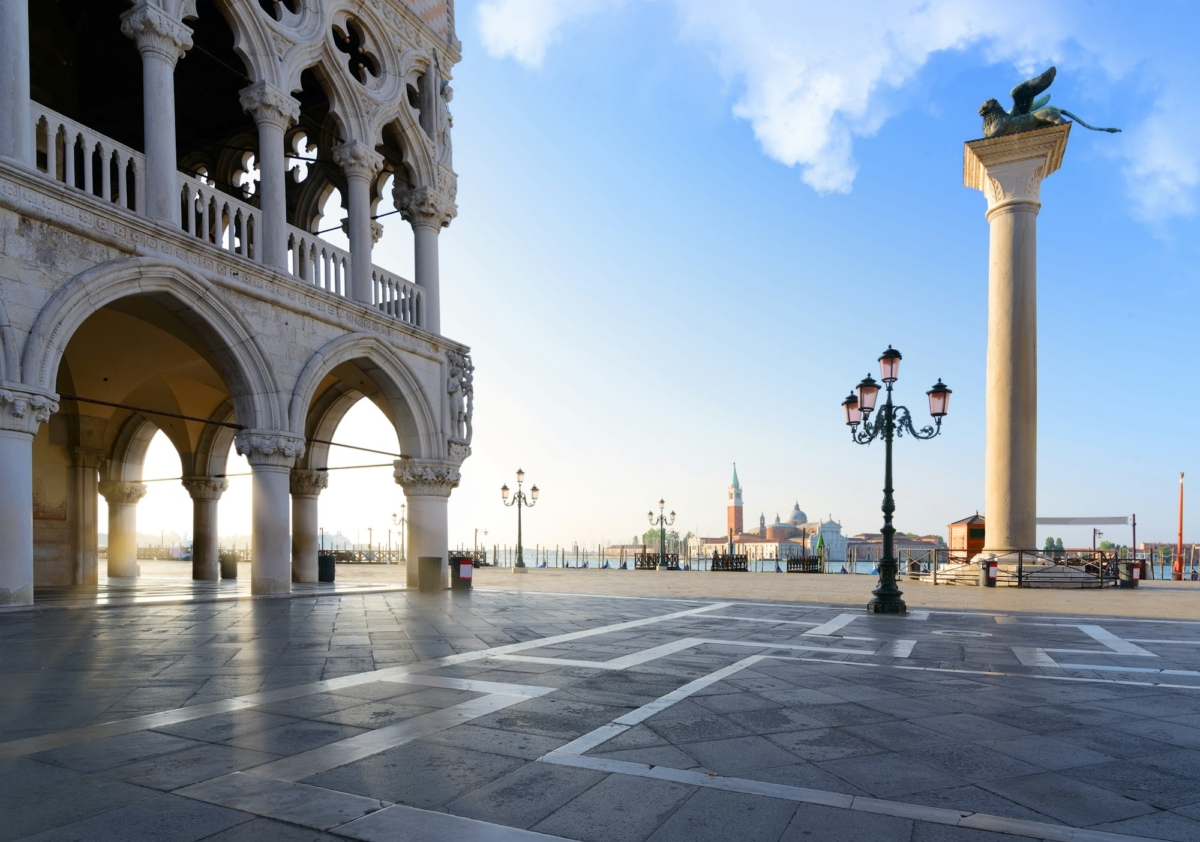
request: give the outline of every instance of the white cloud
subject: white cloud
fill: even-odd
[[[1200,132],[1200,116],[1185,103],[1198,79],[1191,58],[1163,54],[1156,43],[1145,43],[1119,15],[1100,21],[1087,4],[1047,4],[1038,0],[876,0],[841,4],[820,0],[667,0],[676,6],[683,38],[709,49],[719,70],[739,91],[732,113],[748,122],[767,156],[800,170],[802,180],[820,193],[849,193],[858,170],[853,153],[854,139],[874,135],[892,114],[900,91],[912,85],[935,53],[976,48],[989,62],[1009,64],[1028,74],[1069,53],[1076,68],[1098,77],[1107,89],[1133,72],[1152,77],[1159,86],[1141,123],[1129,126],[1120,147],[1135,213],[1146,220],[1194,213],[1196,188],[1200,185],[1200,148],[1183,140]],[[623,4],[624,0],[483,0],[478,13],[485,46],[492,56],[508,56],[535,68],[566,26]]]

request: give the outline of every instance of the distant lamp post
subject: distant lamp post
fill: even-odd
[[[401,530],[400,545],[400,561],[406,563],[405,538],[405,527],[407,522],[406,513],[406,504],[401,504],[401,511],[399,515],[393,513],[392,520],[394,526],[399,526]]]
[[[951,390],[939,380],[927,393],[931,415],[936,424],[915,429],[908,408],[892,404],[892,388],[897,379],[901,353],[890,346],[879,358],[882,379],[886,392],[886,401],[873,424],[869,419],[875,408],[880,386],[869,374],[842,403],[846,424],[851,427],[852,440],[859,444],[867,445],[881,436],[885,443],[885,479],[883,504],[884,524],[882,531],[882,556],[878,564],[879,582],[867,607],[871,613],[905,613],[906,607],[896,581],[898,564],[894,554],[894,528],[891,522],[894,510],[892,468],[892,439],[907,433],[915,439],[930,439],[939,434],[942,418],[946,416]]]
[[[676,515],[674,511],[670,512],[669,518],[664,514],[665,502],[661,498],[658,502],[660,509],[659,515],[655,516],[653,511],[648,512],[648,517],[649,521],[652,525],[657,524],[660,532],[660,549],[658,567],[660,569],[668,569],[667,562],[665,556],[665,531],[666,527],[673,525]]]
[[[518,469],[517,473],[518,489],[509,501],[510,490],[505,483],[501,488],[502,500],[506,506],[516,506],[518,515],[518,530],[515,567],[522,568],[526,566],[523,560],[521,507],[534,507],[538,498],[539,490],[537,486],[533,485],[528,496],[521,489],[525,475],[523,470]]]
[[[479,534],[481,530],[475,527],[474,534],[474,542],[473,551],[478,554],[478,540]],[[486,537],[488,534],[488,530],[482,530],[483,535]]]

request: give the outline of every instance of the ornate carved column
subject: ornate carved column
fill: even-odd
[[[458,486],[461,476],[457,466],[448,462],[408,459],[401,459],[394,462],[394,478],[404,491],[408,506],[408,523],[406,584],[412,588],[418,587],[418,562],[421,557],[438,557],[442,558],[441,577],[443,586],[449,587],[448,550],[448,500],[453,489]]]
[[[263,223],[261,237],[261,262],[287,270],[286,166],[284,136],[285,131],[298,120],[300,111],[298,101],[288,93],[265,82],[259,82],[240,91],[240,100],[243,110],[254,117],[259,133],[258,159],[260,171],[259,192]]]
[[[370,197],[371,185],[382,169],[384,158],[371,148],[358,141],[351,141],[333,148],[334,161],[342,168],[347,180],[347,199],[350,249],[352,260],[349,288],[346,293],[350,299],[369,305],[373,304],[372,281],[372,250],[373,242]]]
[[[0,157],[31,167],[34,165],[33,129],[30,120],[30,44],[29,39],[28,0],[0,0]]]
[[[983,191],[988,202],[987,219],[990,225],[986,407],[985,487],[986,535],[984,552],[1002,554],[1021,549],[1036,549],[1037,390],[1036,221],[1040,206],[1040,182],[1060,167],[1070,129],[1070,123],[1034,131],[969,142],[964,149],[964,185]]]
[[[98,583],[98,485],[99,471],[106,460],[105,452],[86,448],[72,447],[68,486],[70,498],[68,509],[68,519],[73,524],[72,537],[72,549],[75,565],[75,584],[93,585]]]
[[[136,536],[137,532],[136,506],[149,490],[144,483],[106,480],[99,483],[99,493],[104,496],[108,504],[108,526],[107,577],[136,577],[138,573]]]
[[[26,388],[0,384],[0,606],[33,604],[33,491],[32,442],[37,429],[59,408],[54,395],[30,391]]]
[[[318,535],[319,531],[318,508],[318,496],[328,486],[328,475],[325,471],[293,469],[290,475],[290,487],[292,498],[292,582],[318,582]]]
[[[411,224],[414,234],[414,247],[415,283],[423,289],[423,310],[419,326],[435,334],[440,334],[440,310],[438,236],[441,229],[448,226],[457,213],[457,208],[454,203],[429,188],[420,188],[413,190],[393,190],[394,205],[405,220]]]
[[[256,594],[290,593],[289,476],[296,459],[303,456],[306,447],[303,439],[281,431],[248,430],[237,433],[234,444],[238,453],[246,457],[252,468],[252,592]]]
[[[200,477],[184,477],[182,483],[193,500],[193,527],[192,568],[194,580],[215,581],[219,579],[219,565],[218,504],[221,497],[228,488],[228,480],[222,478]]]
[[[192,30],[147,0],[141,0],[135,7],[122,14],[122,32],[136,42],[143,61],[143,90],[146,178],[146,212],[150,217],[179,225],[181,220],[180,182],[177,165],[175,102],[173,76],[176,63],[192,46]]]

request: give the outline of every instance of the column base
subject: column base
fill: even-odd
[[[34,605],[33,585],[31,584],[15,590],[4,589],[0,588],[0,607]]]
[[[251,594],[260,595],[291,594],[291,582],[288,580],[281,580],[256,577],[252,577]]]
[[[511,571],[515,574],[524,574],[528,572],[528,568],[524,566],[512,566]]]
[[[905,602],[901,599],[885,601],[873,599],[867,603],[867,609],[868,613],[879,614],[906,614],[907,610]]]

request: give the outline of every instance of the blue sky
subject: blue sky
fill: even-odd
[[[851,444],[838,405],[890,342],[904,353],[897,397],[926,418],[925,392],[939,376],[955,390],[942,437],[897,443],[897,528],[944,534],[947,523],[982,509],[987,246],[984,198],[961,184],[962,142],[980,135],[979,103],[1054,63],[1060,68],[1052,100],[1094,124],[1122,126],[1118,136],[1073,129],[1063,168],[1044,183],[1039,228],[1039,515],[1138,515],[1140,540],[1173,540],[1178,471],[1199,470],[1187,424],[1200,407],[1191,384],[1200,242],[1195,209],[1200,186],[1199,118],[1188,94],[1200,87],[1193,39],[1200,17],[1195,4],[894,2],[845,4],[700,0],[460,0],[456,11],[465,60],[454,70],[455,164],[460,174],[459,217],[441,236],[443,329],[473,347],[476,370],[475,452],[451,501],[451,541],[471,543],[473,528],[489,529],[488,543],[515,541],[515,514],[500,505],[499,488],[521,466],[543,495],[524,525],[528,545],[627,540],[646,527],[645,512],[662,496],[679,514],[678,526],[710,535],[723,532],[725,487],[735,460],[745,491],[747,520],[786,514],[795,500],[812,518],[833,516],[851,533],[879,529],[883,453]],[[381,528],[401,500],[386,470],[336,476],[320,502],[326,529]],[[411,272],[410,232],[391,216],[375,262]],[[338,438],[387,442],[386,426],[372,409],[349,417]],[[1063,533],[1069,544],[1091,543],[1089,529]],[[223,532],[241,515],[222,504]]]

